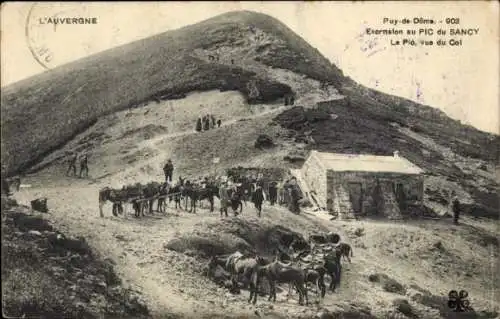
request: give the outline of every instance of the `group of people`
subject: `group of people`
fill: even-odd
[[[268,200],[271,206],[276,204],[287,205],[289,210],[294,213],[300,213],[299,201],[301,196],[294,177],[283,182],[272,181],[266,184],[261,176],[246,182],[250,185],[254,185],[249,189],[245,189],[241,183],[236,183],[231,180],[223,181],[219,184],[219,196],[221,204],[220,211],[222,217],[223,213],[227,217],[227,213],[228,207],[231,207],[235,216],[238,216],[238,208],[242,209],[242,200],[249,200],[254,204],[258,217],[261,217],[262,209],[264,201]],[[264,189],[267,185],[267,191]]]
[[[216,120],[216,119],[213,114],[208,114],[206,115],[198,118],[197,121],[195,129],[197,132],[206,131],[207,131],[216,127],[220,127],[222,122],[221,123],[221,119]]]
[[[85,171],[85,177],[88,177],[88,171],[89,173],[88,164],[88,155],[84,154],[80,156],[76,153],[74,153],[71,157],[69,161],[69,167],[65,175],[70,176],[71,171],[73,174],[73,176],[77,176],[77,167],[76,165],[79,159],[80,168],[79,177],[82,178]]]

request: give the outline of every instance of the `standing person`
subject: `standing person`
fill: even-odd
[[[195,129],[197,132],[201,132],[202,130],[202,119],[199,117],[197,120],[197,121]]]
[[[76,153],[74,153],[70,159],[69,162],[69,166],[66,174],[68,177],[71,170],[73,171],[73,175],[75,176],[77,175],[77,171],[76,164],[78,157]]]
[[[238,216],[238,208],[240,208],[240,214],[242,211],[242,206],[241,197],[238,191],[236,184],[233,184],[231,190],[230,200],[232,209],[234,214],[234,216]]]
[[[457,225],[458,225],[459,216],[460,212],[460,203],[457,196],[455,192],[453,190],[452,194],[452,198],[453,198],[452,202],[453,220],[454,224]]]
[[[165,179],[167,183],[172,181],[173,172],[174,168],[171,159],[169,159],[163,168],[163,170],[165,175]]]
[[[206,115],[203,115],[203,116],[201,120],[202,126],[202,130],[206,130],[205,127],[206,119]]]
[[[252,195],[252,200],[258,212],[258,217],[261,217],[262,207],[262,205],[264,198],[263,190],[261,186],[257,186],[255,190]]]
[[[272,181],[269,186],[269,195],[270,205],[272,205],[272,206],[276,203],[277,199],[277,183],[274,181]]]
[[[1,175],[1,194],[4,194],[8,196],[12,195],[10,191],[10,184],[7,178],[6,172],[7,168],[7,166],[6,165],[2,165],[1,168],[0,177]]]
[[[228,218],[228,212],[227,214],[228,207],[230,203],[229,191],[226,183],[222,183],[219,189],[220,209],[220,214],[222,218],[224,212],[226,218],[227,216]]]
[[[288,180],[286,180],[283,185],[283,200],[282,204],[288,206],[289,206],[290,200],[290,186],[291,188],[290,181]]]
[[[216,120],[214,116],[213,115],[212,113],[211,118],[211,128],[215,128],[216,124]]]
[[[217,123],[218,128],[220,128],[221,124],[221,119],[219,119],[218,118]]]
[[[210,119],[208,115],[205,116],[204,126],[204,130],[207,131],[210,129]]]
[[[292,212],[297,214],[300,213],[299,203],[300,197],[300,195],[296,185],[291,185],[290,190],[290,198],[291,202],[290,205],[290,209]]]
[[[88,155],[86,154],[84,154],[82,158],[80,160],[80,178],[82,178],[83,171],[85,170],[85,177],[88,177]]]

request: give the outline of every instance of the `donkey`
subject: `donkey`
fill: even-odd
[[[308,301],[307,290],[305,289],[306,275],[304,271],[301,268],[287,264],[284,264],[277,260],[276,260],[264,266],[257,266],[252,278],[252,286],[257,288],[261,278],[264,277],[268,279],[270,286],[270,294],[268,300],[276,301],[276,283],[291,283],[295,286],[299,293],[299,304],[303,304],[305,298],[305,304],[308,305]],[[255,305],[257,296],[256,291],[255,290],[252,296],[253,298],[253,302]],[[257,255],[257,264],[261,264],[260,260],[263,260]]]
[[[166,203],[166,198],[171,188],[170,185],[166,182],[162,184],[159,189],[158,194],[159,195],[157,205],[157,211],[163,213],[165,213]]]
[[[150,214],[154,213],[153,212],[153,206],[155,199],[155,197],[159,195],[162,186],[160,183],[156,182],[151,182],[147,184],[142,188],[142,193],[141,195],[147,200],[144,202],[143,209],[147,208]]]
[[[123,200],[124,195],[122,191],[123,190],[119,190],[108,187],[105,187],[99,190],[99,207],[100,217],[104,217],[103,211],[102,208],[106,201],[110,201],[113,205],[113,214],[115,214],[116,210],[116,208],[119,204],[121,207],[121,203]]]
[[[190,184],[190,186],[186,187],[186,195],[191,201],[191,205],[189,212],[196,213],[196,202],[206,199],[210,202],[210,212],[214,212],[214,197],[219,198],[219,190],[217,186],[212,183],[208,183],[204,189],[196,185]],[[187,209],[187,199],[186,201],[186,211]]]
[[[348,260],[349,263],[351,263],[351,258],[349,257],[353,257],[353,251],[350,245],[346,243],[341,242],[335,246],[335,250],[339,252],[340,256],[344,259]]]

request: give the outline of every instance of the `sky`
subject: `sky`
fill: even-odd
[[[366,86],[439,108],[452,117],[485,131],[499,133],[499,6],[497,2],[451,2],[324,2],[83,2],[57,3],[3,2],[1,9],[1,87],[46,70],[35,59],[29,47],[42,53],[38,55],[49,69],[116,46],[204,20],[225,12],[237,10],[249,10],[269,14],[284,23],[307,41],[354,80]],[[433,28],[435,33],[440,28],[447,31],[447,35],[407,36],[367,35],[366,29],[394,28],[407,29]],[[55,26],[40,23],[40,18],[59,17],[97,17],[97,24]],[[450,39],[462,40],[462,46],[430,46],[390,45],[401,39],[429,40]],[[413,22],[414,17],[436,20],[437,24],[401,24],[401,19],[408,18]],[[450,36],[450,29],[477,29],[477,35]],[[396,26],[384,22],[384,18],[400,21]]]

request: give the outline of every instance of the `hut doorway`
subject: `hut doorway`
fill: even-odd
[[[352,207],[353,210],[355,214],[361,214],[362,212],[362,199],[363,201],[362,185],[361,183],[357,183],[351,182],[349,183],[348,184],[349,196]]]
[[[393,183],[393,189],[399,208],[402,209],[407,208],[405,207],[406,199],[406,195],[404,187],[405,186],[401,183]]]
[[[382,187],[379,180],[377,178],[375,189],[374,187],[373,196],[374,206],[373,208],[375,212],[375,215],[381,216],[383,215],[384,207],[384,203]]]

